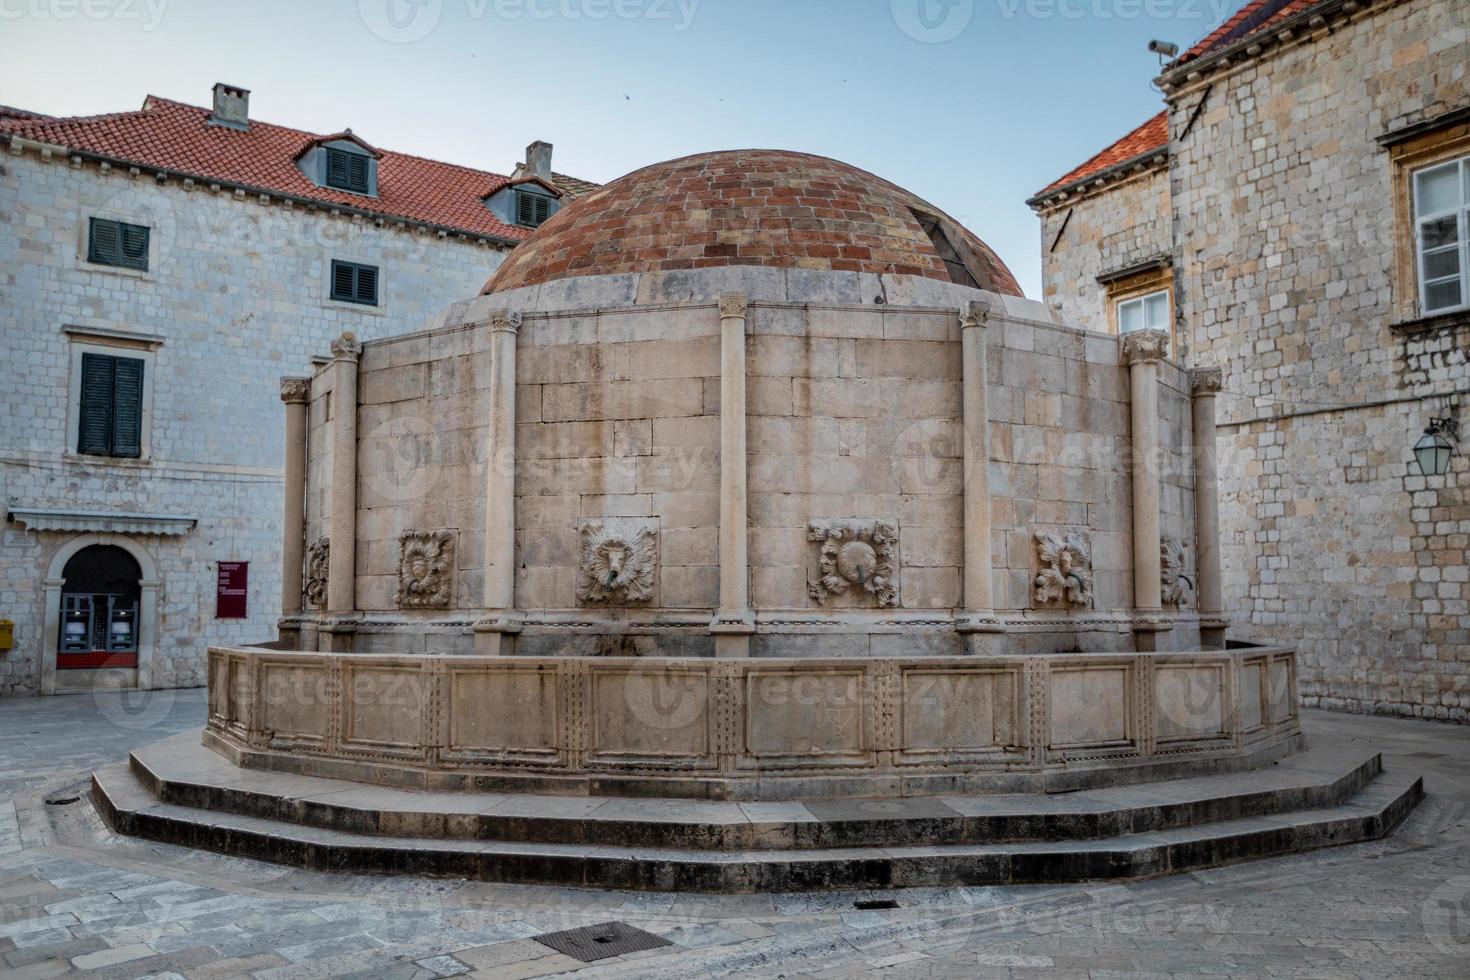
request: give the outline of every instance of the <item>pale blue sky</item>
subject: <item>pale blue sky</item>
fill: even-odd
[[[1184,45],[1202,36],[1235,8],[1233,0],[296,0],[0,0],[0,102],[54,114],[86,114],[137,108],[148,93],[207,105],[211,84],[221,80],[251,88],[254,118],[324,132],[347,128],[384,147],[506,173],[533,138],[555,143],[555,169],[602,182],[648,163],[703,150],[779,146],[837,157],[904,185],[949,212],[986,240],[1015,271],[1028,295],[1039,296],[1040,230],[1024,199],[1162,107],[1150,84],[1159,64],[1145,46],[1155,36]],[[917,4],[926,6],[928,21],[914,19]]]

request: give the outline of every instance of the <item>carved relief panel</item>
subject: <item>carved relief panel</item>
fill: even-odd
[[[400,608],[448,608],[453,598],[453,574],[456,550],[456,533],[454,529],[408,530],[400,536],[399,580],[395,593],[395,601]]]
[[[832,604],[843,598],[849,600],[842,605],[871,605],[889,607],[898,606],[898,529],[896,523],[881,520],[841,519],[826,520],[816,519],[808,524],[808,540],[818,545],[815,577],[809,575],[808,592],[812,600],[821,605]]]
[[[1033,601],[1039,607],[1091,607],[1093,603],[1092,583],[1093,579],[1091,543],[1087,534],[1079,530],[1034,531],[1036,548],[1037,572],[1033,582]]]
[[[320,609],[325,608],[327,603],[330,550],[330,543],[328,537],[320,537],[309,546],[306,558],[306,573],[304,583],[304,596],[307,606]]]
[[[1192,577],[1186,574],[1187,547],[1183,540],[1174,536],[1163,536],[1160,546],[1161,600],[1164,606],[1186,607],[1193,600],[1194,586]]]
[[[579,527],[580,549],[576,591],[577,602],[583,605],[645,605],[655,602],[659,528],[656,518],[609,518],[604,520],[583,522]]]

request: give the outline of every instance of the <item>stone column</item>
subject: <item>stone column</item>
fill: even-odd
[[[1171,623],[1163,616],[1162,603],[1160,515],[1159,428],[1157,364],[1168,354],[1169,335],[1165,331],[1143,330],[1123,334],[1120,343],[1122,363],[1130,368],[1132,460],[1132,551],[1134,574],[1134,632],[1138,651],[1151,652],[1158,648],[1158,633],[1168,631]]]
[[[746,344],[748,299],[743,293],[728,293],[719,298],[721,329],[721,483],[719,548],[720,570],[720,605],[710,629],[714,636],[717,657],[748,657],[751,636],[754,632],[754,615],[750,607],[748,558]]]
[[[1004,629],[993,610],[992,584],[991,502],[989,484],[987,329],[990,307],[987,302],[971,301],[961,307],[963,462],[964,471],[963,608],[956,618],[956,629],[965,636],[966,653],[981,653],[994,646]]]
[[[1195,452],[1195,487],[1197,580],[1198,611],[1200,616],[1202,646],[1224,648],[1226,624],[1224,609],[1219,536],[1218,463],[1216,425],[1216,401],[1224,380],[1219,368],[1205,368],[1191,371],[1193,441]]]
[[[345,332],[331,344],[333,379],[331,397],[332,458],[330,496],[327,608],[330,622],[325,626],[328,648],[331,652],[351,652],[355,630],[355,554],[357,503],[357,396],[359,363],[362,347],[353,333]]]
[[[474,624],[476,654],[493,655],[511,654],[514,636],[521,629],[514,613],[514,561],[516,469],[515,429],[516,411],[516,347],[522,314],[500,309],[491,313],[491,400],[486,460],[483,583],[484,616]]]
[[[283,377],[280,382],[280,396],[285,405],[284,501],[283,505],[281,621],[277,632],[281,643],[292,649],[299,648],[300,638],[299,618],[303,610],[303,568],[305,525],[305,482],[309,399],[311,378]]]

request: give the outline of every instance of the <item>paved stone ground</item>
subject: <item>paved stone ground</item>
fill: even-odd
[[[0,976],[221,977],[530,977],[578,971],[578,977],[1067,977],[1212,976],[1317,977],[1470,976],[1470,728],[1413,721],[1309,713],[1308,738],[1375,745],[1388,765],[1423,771],[1430,797],[1391,840],[1121,886],[1044,886],[728,897],[604,892],[307,872],[116,837],[107,832],[85,799],[85,775],[98,764],[123,758],[128,749],[204,723],[202,691],[111,694],[0,701]],[[672,946],[586,965],[534,942],[532,935],[613,920],[624,921],[669,939]],[[897,910],[858,911],[854,900],[893,898]]]

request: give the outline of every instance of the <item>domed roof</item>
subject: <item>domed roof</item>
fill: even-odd
[[[924,200],[874,175],[832,159],[790,151],[740,150],[700,154],[653,165],[624,176],[568,204],[514,251],[485,286],[485,294],[579,276],[740,266],[760,266],[921,276],[1017,296],[1023,295],[1008,267],[982,241]]]

